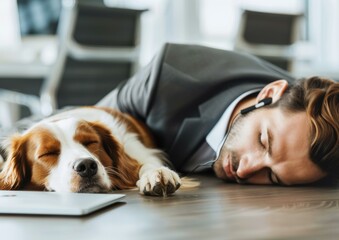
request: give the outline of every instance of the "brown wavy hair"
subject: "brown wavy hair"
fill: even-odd
[[[298,80],[295,85],[290,86],[280,100],[274,105],[291,112],[305,111],[311,123],[310,138],[310,146],[309,155],[311,160],[315,163],[323,170],[332,176],[339,179],[339,83],[326,78],[314,76],[312,77]]]

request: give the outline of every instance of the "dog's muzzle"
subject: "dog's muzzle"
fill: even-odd
[[[84,159],[80,159],[76,161],[75,162],[73,165],[73,170],[79,175],[84,178],[88,178],[92,177],[96,174],[98,170],[98,166],[96,162],[91,158],[86,158]]]

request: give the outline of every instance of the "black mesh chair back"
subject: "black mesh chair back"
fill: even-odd
[[[293,50],[293,44],[297,42],[300,38],[301,32],[301,20],[303,16],[302,14],[290,14],[276,13],[262,12],[247,10],[243,10],[239,26],[235,48],[237,50],[245,51],[258,56],[285,70],[292,71],[295,58]]]
[[[138,67],[139,60],[140,28],[140,16],[145,9],[114,8],[105,6],[101,1],[79,1],[72,6],[64,5],[60,21],[59,32],[61,45],[58,57],[53,70],[48,78],[41,94],[44,114],[47,115],[56,109],[68,106],[75,106],[92,105],[96,103],[120,83],[128,78],[135,72]]]

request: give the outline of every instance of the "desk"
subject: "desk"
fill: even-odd
[[[17,49],[1,49],[0,45],[0,78],[6,78],[4,77],[13,78],[44,78],[48,73],[51,67],[55,60],[57,52],[57,37],[50,35],[43,35],[39,36],[31,36],[22,38],[20,45]]]
[[[288,187],[266,186],[251,186],[232,184],[226,184],[212,176],[200,175],[201,187],[193,190],[180,190],[173,196],[167,198],[147,197],[139,195],[136,191],[117,191],[128,195],[122,202],[84,217],[13,216],[0,216],[0,229],[1,239],[55,240],[66,239],[96,240],[107,239],[169,240],[180,239],[308,239],[337,239],[339,232],[338,226],[339,220],[339,190],[335,187]]]
[[[29,79],[44,78],[48,73],[50,69],[50,66],[42,64],[38,62],[28,63],[21,64],[23,63],[10,63],[0,62],[0,78],[22,78]]]
[[[19,46],[15,49],[6,49],[0,48],[0,89],[12,90],[17,92],[29,94],[37,96],[39,95],[43,79],[47,76],[50,71],[51,67],[55,60],[57,52],[57,37],[50,35],[41,35],[39,36],[30,36],[22,38]],[[5,99],[0,99],[0,106],[2,110],[2,114],[0,117],[0,126],[6,128],[10,128],[14,122],[15,122],[21,117],[20,110],[21,110],[18,105],[12,103]]]

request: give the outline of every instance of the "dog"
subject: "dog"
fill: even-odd
[[[7,154],[3,169],[0,173],[0,190],[43,190],[59,192],[98,193],[105,193],[114,190],[131,189],[137,187],[142,195],[165,196],[174,193],[181,185],[181,180],[178,174],[167,166],[168,162],[163,152],[154,148],[154,144],[151,135],[144,125],[131,116],[112,109],[99,107],[80,107],[60,113],[42,120],[29,128],[21,134],[15,134],[8,139],[5,147]]]

